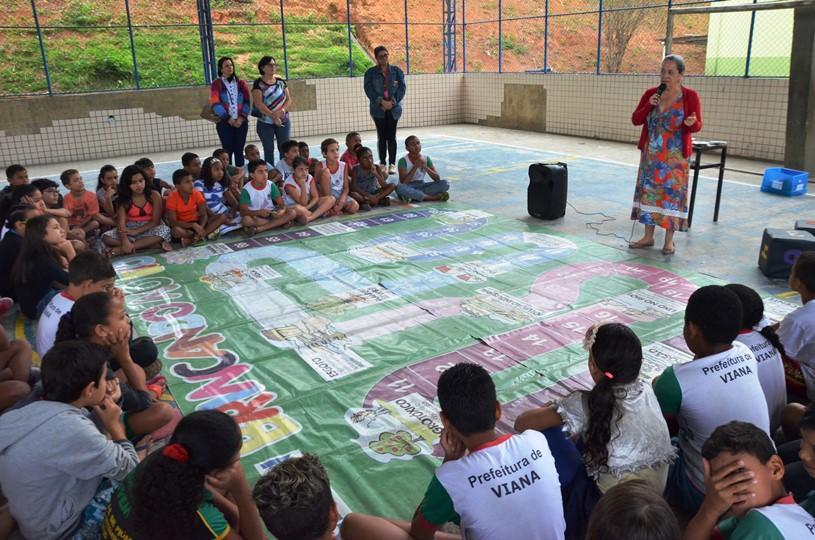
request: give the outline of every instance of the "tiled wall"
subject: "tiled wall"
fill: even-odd
[[[637,142],[640,130],[631,125],[630,117],[645,89],[658,83],[655,76],[564,74],[514,74],[468,74],[463,78],[465,88],[463,122],[500,125],[496,118],[501,116],[505,85],[537,84],[546,87],[545,122],[547,132],[611,140]],[[700,93],[703,113],[703,130],[694,136],[698,139],[727,141],[731,154],[770,160],[784,160],[784,150],[788,91],[788,79],[754,79],[694,77],[685,79],[685,84]]]
[[[208,99],[207,87],[158,90],[0,100],[0,163],[43,164],[218,145],[214,125],[197,116]],[[469,74],[408,76],[408,90],[400,127],[421,127],[458,123],[475,123],[508,127],[524,126],[553,133],[630,142],[636,141],[639,131],[630,124],[630,115],[644,89],[655,82],[652,76],[505,74]],[[687,84],[701,93],[705,126],[698,138],[728,141],[732,154],[771,160],[783,160],[788,80],[778,79],[701,78],[687,78]],[[292,138],[374,129],[360,78],[338,78],[291,82],[290,88],[295,102]],[[257,140],[252,119],[248,140]],[[532,92],[542,86],[546,92]]]

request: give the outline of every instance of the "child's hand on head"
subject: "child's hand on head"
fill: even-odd
[[[206,484],[209,489],[217,491],[222,494],[224,494],[237,491],[246,482],[243,468],[241,464],[240,460],[236,460],[227,467],[212,474],[206,476]]]
[[[121,387],[118,378],[114,378],[106,380],[106,395],[112,399],[115,403],[119,402],[122,396]]]

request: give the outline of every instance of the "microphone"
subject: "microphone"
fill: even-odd
[[[665,83],[661,83],[658,87],[656,91],[656,95],[659,96],[661,96],[664,92],[666,89],[666,85]]]

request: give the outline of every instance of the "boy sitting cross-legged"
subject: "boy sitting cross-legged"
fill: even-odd
[[[261,159],[248,163],[250,180],[242,189],[239,201],[243,225],[249,235],[283,226],[289,226],[297,215],[294,209],[285,207],[282,196],[278,187],[268,180],[267,163]]]
[[[106,375],[109,353],[104,347],[80,341],[68,341],[57,345],[43,358],[41,374],[45,398],[0,416],[0,480],[12,514],[25,538],[46,540],[66,538],[99,538],[101,521],[113,490],[110,481],[121,481],[137,466],[138,458],[132,443],[126,439],[124,427],[120,419],[121,410],[106,394]],[[89,408],[95,411],[110,439],[100,432],[84,411]]]
[[[438,398],[441,409],[440,416],[444,429],[440,437],[445,456],[443,463],[436,471],[411,523],[402,522],[352,513],[345,518],[341,533],[344,540],[367,539],[374,538],[378,540],[405,539],[427,540],[460,537],[435,533],[445,523],[452,521],[460,524],[463,538],[470,540],[547,540],[564,539],[565,525],[558,474],[545,436],[538,431],[528,430],[519,435],[499,435],[494,428],[501,415],[501,404],[497,401],[495,386],[488,372],[477,364],[460,363],[443,372],[438,382]]]
[[[387,175],[385,171],[375,166],[372,155],[372,151],[368,147],[358,146],[357,151],[358,164],[351,171],[351,196],[359,203],[362,210],[370,210],[372,206],[383,205],[381,206],[390,206],[390,194],[395,190],[396,186],[387,182]]]
[[[441,178],[435,168],[431,159],[421,153],[422,147],[419,139],[415,134],[406,138],[405,143],[408,154],[400,159],[398,163],[399,183],[396,189],[398,197],[404,201],[447,201],[449,197],[449,183]],[[425,181],[426,176],[431,178],[430,182]]]
[[[203,194],[195,189],[192,175],[184,169],[178,169],[173,174],[173,182],[175,189],[170,193],[166,203],[166,221],[171,228],[172,236],[180,239],[183,247],[205,239],[213,240],[217,237],[219,228],[226,222],[227,214],[217,214],[209,215],[207,204]]]
[[[742,310],[738,296],[723,286],[709,285],[698,289],[689,297],[685,312],[684,337],[689,348],[694,354],[694,361],[668,367],[654,382],[654,390],[664,415],[676,418],[680,427],[678,440],[679,458],[671,466],[668,479],[667,496],[689,513],[695,513],[702,502],[705,492],[701,451],[703,444],[718,426],[735,420],[752,423],[769,434],[769,412],[758,374],[757,361],[748,347],[736,340],[741,326]]]
[[[786,540],[809,538],[815,534],[815,520],[787,494],[783,484],[784,464],[776,452],[773,443],[765,431],[749,423],[734,421],[717,428],[703,446],[706,492],[703,504],[686,529],[685,540],[727,539]],[[726,520],[718,521],[724,514],[732,514]]]

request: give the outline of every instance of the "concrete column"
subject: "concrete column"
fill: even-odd
[[[815,7],[795,8],[790,73],[785,152],[785,166],[795,169],[808,171],[815,178]]]

